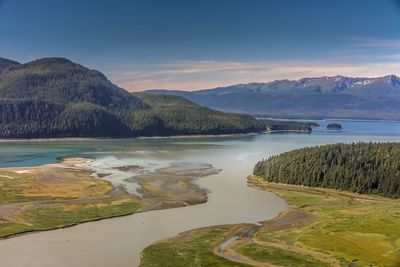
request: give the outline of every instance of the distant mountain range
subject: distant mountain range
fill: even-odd
[[[340,76],[312,78],[305,78],[298,80],[279,80],[267,83],[257,83],[241,84],[218,88],[195,91],[147,90],[146,93],[168,94],[182,96],[198,104],[222,111],[245,113],[260,116],[283,118],[343,118],[400,120],[400,78],[394,75],[389,75],[384,77],[372,78],[355,78]]]
[[[297,123],[276,122],[264,120],[257,120],[253,117],[248,115],[228,113],[217,111],[195,104],[190,101],[178,96],[135,94],[130,93],[112,83],[101,73],[95,70],[91,70],[64,58],[45,58],[22,64],[11,60],[0,58],[0,138],[39,138],[62,137],[118,137],[221,134],[243,133],[266,130],[267,128],[309,130],[309,124]]]

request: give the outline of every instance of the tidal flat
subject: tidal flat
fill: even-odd
[[[50,164],[34,167],[0,168],[0,238],[10,237],[24,233],[62,228],[80,223],[157,209],[171,208],[207,202],[207,192],[192,182],[196,178],[220,172],[209,164],[175,165],[158,169],[153,172],[149,171],[145,172],[143,167],[134,165],[115,167],[118,171],[128,175],[141,170],[141,176],[132,176],[130,182],[139,184],[138,195],[130,194],[122,186],[114,186],[110,180],[114,179],[115,173],[97,173],[95,168],[90,168],[91,159],[72,157],[63,159],[58,163]]]

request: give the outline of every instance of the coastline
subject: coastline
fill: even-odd
[[[239,133],[215,135],[182,135],[160,136],[148,136],[126,137],[115,137],[117,138],[111,137],[70,137],[64,138],[66,137],[54,138],[20,138],[22,139],[16,138],[9,138],[11,139],[4,138],[0,138],[0,143],[13,142],[27,142],[27,141],[31,142],[52,141],[74,141],[97,140],[126,140],[133,139],[131,140],[142,139],[165,139],[174,138],[178,139],[183,138],[181,139],[194,138],[209,138],[222,137],[249,136],[262,134],[264,132],[251,132],[247,133]]]
[[[351,118],[325,117],[305,118],[307,117],[301,118],[284,118],[270,117],[254,115],[257,118],[262,119],[266,119],[276,121],[294,121],[303,122],[324,121],[339,121],[360,122],[381,122],[386,123],[384,122],[391,123],[400,123],[400,119],[375,119]]]
[[[188,139],[192,138],[196,139],[203,138],[216,138],[237,137],[250,136],[261,135],[267,133],[276,133],[274,132],[283,133],[287,132],[289,133],[293,132],[294,133],[310,133],[313,131],[305,130],[266,130],[260,132],[238,133],[229,134],[201,135],[182,135],[160,136],[149,136],[127,137],[116,137],[118,138],[110,137],[70,137],[66,138],[62,137],[58,138],[33,138],[31,139],[27,138],[23,138],[19,139],[13,138],[8,139],[4,138],[0,138],[0,143],[15,142],[30,142],[53,141],[74,141],[97,140],[127,140],[132,139],[130,140],[145,139]]]

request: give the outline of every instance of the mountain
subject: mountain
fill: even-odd
[[[269,120],[255,120],[252,116],[244,114],[226,113],[210,109],[196,104],[184,98],[179,96],[136,93],[135,95],[151,107],[151,110],[140,110],[134,112],[135,124],[136,128],[140,129],[143,121],[144,125],[153,119],[161,121],[163,126],[165,135],[177,135],[182,134],[186,135],[203,134],[213,134],[241,132],[253,132],[266,130],[273,131],[311,131],[311,127],[316,127],[320,125],[310,122],[283,121]]]
[[[175,96],[136,94],[129,93],[110,82],[102,73],[85,67],[63,58],[44,58],[23,64],[10,60],[0,58],[0,138],[39,138],[62,137],[117,137],[218,134],[244,133],[264,130],[268,127],[275,129],[286,129],[309,130],[310,125],[303,123],[269,122],[265,120],[256,120],[253,116],[216,111],[196,104],[181,97]]]
[[[252,116],[243,114],[225,113],[220,111],[216,111],[196,104],[182,97],[177,96],[137,94],[135,95],[151,107],[151,110],[137,111],[134,114],[136,124],[138,128],[141,121],[146,123],[155,119],[161,121],[165,135],[175,135],[182,134],[186,135],[201,134],[215,134],[241,132],[253,132],[265,129],[267,126],[260,121],[255,120]]]
[[[0,137],[57,137],[80,136],[127,136],[135,133],[130,126],[131,112],[137,109],[151,108],[141,100],[113,84],[100,72],[88,69],[80,65],[63,58],[44,58],[24,64],[16,64],[8,60],[2,60],[4,67],[0,73]]]
[[[224,111],[245,113],[259,116],[289,118],[344,118],[400,120],[400,78],[394,75],[389,75],[384,77],[374,78],[355,78],[340,76],[312,78],[305,78],[298,80],[279,80],[267,83],[256,83],[242,84],[190,92],[186,91],[150,90],[145,93],[169,94],[182,96],[198,104]]]

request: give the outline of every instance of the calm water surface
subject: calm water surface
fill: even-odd
[[[285,202],[271,193],[256,190],[246,186],[246,177],[250,174],[255,163],[262,158],[300,147],[339,142],[376,141],[400,141],[400,123],[339,121],[345,127],[340,131],[327,131],[322,127],[311,134],[283,133],[228,137],[129,139],[68,140],[0,142],[0,167],[32,166],[55,162],[58,157],[73,156],[83,156],[95,159],[95,164],[104,168],[129,164],[158,167],[181,162],[199,162],[212,164],[217,168],[224,169],[221,173],[196,180],[198,184],[209,191],[209,200],[206,204],[173,209],[141,213],[123,217],[82,224],[71,228],[31,234],[0,241],[0,267],[37,266],[136,266],[139,262],[139,252],[153,242],[195,228],[214,225],[238,223],[254,223],[272,218],[287,207]],[[320,125],[325,125],[331,121],[320,121]]]

